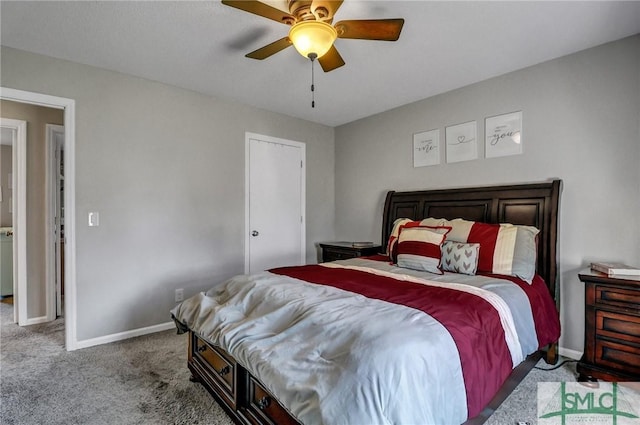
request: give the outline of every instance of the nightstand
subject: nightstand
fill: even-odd
[[[322,249],[322,261],[327,262],[344,259],[360,257],[361,256],[367,256],[379,254],[382,250],[380,245],[376,245],[365,247],[354,247],[352,242],[340,241],[342,242],[324,242],[319,244]]]
[[[579,381],[602,379],[608,381],[640,381],[640,276],[625,276],[621,275],[611,276],[587,269],[579,272],[579,278],[585,285],[585,336],[584,353],[577,367]]]

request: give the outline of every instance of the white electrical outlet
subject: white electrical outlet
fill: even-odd
[[[175,302],[180,302],[184,300],[184,290],[181,288],[175,290]]]
[[[99,213],[97,212],[89,212],[88,215],[88,226],[92,227],[96,227],[99,226]]]

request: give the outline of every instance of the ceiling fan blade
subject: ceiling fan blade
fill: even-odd
[[[343,59],[337,50],[335,46],[332,46],[330,50],[324,55],[318,59],[318,61],[325,72],[329,72],[346,64]]]
[[[313,0],[311,7],[311,11],[316,17],[316,19],[331,22],[335,14],[344,1],[342,0]],[[322,16],[325,14],[326,12],[326,16]]]
[[[396,41],[399,37],[404,23],[404,19],[381,19],[379,20],[347,20],[338,22],[335,26],[338,33],[338,38],[355,39],[380,40],[387,41]]]
[[[285,37],[276,41],[245,55],[246,57],[261,60],[265,59],[278,52],[292,45],[291,40],[287,37]]]
[[[293,16],[281,10],[256,0],[222,0],[223,4],[260,16],[285,24],[291,24],[296,21]]]

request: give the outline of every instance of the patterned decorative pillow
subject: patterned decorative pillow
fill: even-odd
[[[441,268],[441,248],[447,234],[439,232],[429,227],[417,226],[419,227],[405,227],[403,226],[400,231],[397,246],[397,266],[402,267],[439,274],[443,274]]]
[[[452,227],[452,231],[447,235],[447,240],[465,243],[478,243],[480,246],[477,271],[514,276],[521,278],[530,284],[536,272],[537,248],[536,238],[539,231],[536,227],[507,224],[492,224],[476,222],[459,219],[447,221],[446,225]]]
[[[476,243],[470,244],[450,241],[446,240],[442,246],[442,270],[469,275],[475,275],[477,270],[479,254],[480,244]]]

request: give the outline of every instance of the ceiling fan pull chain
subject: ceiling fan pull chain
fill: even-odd
[[[309,53],[309,57],[311,61],[311,73],[312,79],[311,83],[312,103],[311,101],[312,108],[315,108],[315,95],[314,74],[314,60],[316,59],[317,55],[313,53]]]

